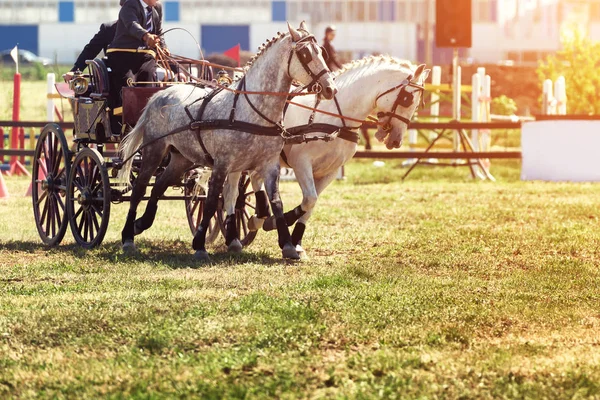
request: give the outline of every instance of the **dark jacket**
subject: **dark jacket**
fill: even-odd
[[[334,71],[342,68],[342,66],[338,60],[337,58],[337,54],[334,47],[332,46],[331,42],[326,39],[324,39],[323,46],[326,52],[328,57],[326,61],[328,66],[331,71]]]
[[[82,71],[87,67],[85,61],[94,59],[102,50],[106,53],[107,48],[114,39],[117,26],[117,21],[113,21],[111,22],[103,23],[100,27],[100,29],[85,47],[77,59],[71,71],[75,71],[77,70]]]
[[[110,48],[136,49],[139,47],[145,47],[145,43],[142,38],[147,32],[145,28],[146,12],[138,0],[127,0],[121,8],[117,25],[115,37],[109,47]],[[162,34],[162,17],[163,13],[161,4],[157,3],[153,8],[153,31],[151,33],[158,35]],[[161,47],[165,47],[164,39],[161,37]]]

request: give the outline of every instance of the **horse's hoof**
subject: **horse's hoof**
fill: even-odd
[[[208,262],[210,259],[208,252],[204,250],[197,250],[194,256],[198,261]]]
[[[299,260],[300,258],[295,248],[292,244],[285,244],[282,250],[282,255],[284,259]]]
[[[139,225],[136,223],[134,225],[134,234],[135,236],[139,235],[145,231],[141,228],[137,226]]]
[[[252,215],[248,221],[248,229],[253,232],[256,231],[260,230],[264,225],[266,220],[266,216],[265,218],[260,218],[255,215]]]
[[[266,219],[263,224],[263,229],[266,231],[271,231],[277,228],[276,223],[276,218],[272,217],[270,217]]]
[[[308,260],[309,257],[308,256],[306,252],[302,247],[301,245],[296,245],[296,250],[300,258],[300,259],[304,260]]]
[[[133,240],[126,240],[122,245],[122,249],[124,253],[126,253],[130,254],[136,252],[137,249],[135,245]]]
[[[243,247],[239,239],[235,239],[229,244],[228,248],[228,252],[237,253],[241,253],[243,248]]]

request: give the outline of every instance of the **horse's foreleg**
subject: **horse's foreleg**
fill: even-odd
[[[314,181],[312,166],[309,161],[295,166],[294,170],[297,180],[302,190],[303,196],[302,204],[284,214],[285,220],[288,226],[292,226],[301,217],[307,212],[313,209],[317,201],[317,192]],[[275,222],[273,218],[268,218],[263,227],[267,231],[275,229]]]
[[[164,149],[149,147],[144,150],[140,171],[133,185],[132,193],[130,201],[130,206],[125,225],[122,231],[122,240],[123,250],[135,250],[134,239],[136,212],[138,206],[145,194],[149,182],[164,156]]]
[[[370,136],[367,128],[364,125],[360,127],[360,129],[361,133],[365,141],[365,150],[371,150],[372,148],[370,140]]]
[[[223,185],[227,174],[224,168],[219,168],[215,167],[212,172],[209,182],[209,188],[205,206],[203,212],[203,218],[194,237],[192,245],[194,250],[196,250],[196,257],[200,260],[207,261],[209,258],[205,246],[206,233],[207,233],[210,222],[217,210],[219,198],[223,189]]]
[[[172,153],[170,161],[164,172],[157,178],[154,186],[151,192],[151,196],[148,202],[143,216],[135,221],[134,230],[135,235],[138,235],[152,226],[157,212],[157,204],[159,200],[164,194],[168,187],[179,182],[185,171],[193,165],[192,163],[177,153]]]
[[[283,212],[283,205],[279,191],[279,174],[280,170],[278,162],[275,166],[268,170],[264,176],[266,189],[275,218],[278,233],[279,245],[282,250],[283,257],[289,259],[298,259],[300,258],[291,241],[291,236]]]
[[[306,257],[306,253],[302,246],[302,239],[306,228],[306,224],[312,214],[316,200],[314,205],[309,209],[299,218],[292,233],[292,242],[301,257]],[[323,191],[337,176],[337,170],[327,175],[315,180],[313,183],[316,193],[317,198]]]
[[[241,252],[242,248],[242,245],[240,241],[235,208],[239,193],[239,183],[241,176],[240,172],[228,174],[227,180],[223,189],[224,206],[227,214],[225,221],[225,227],[226,233],[225,237],[228,248],[228,251],[235,252]]]

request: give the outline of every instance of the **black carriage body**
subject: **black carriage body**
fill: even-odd
[[[81,96],[70,99],[74,118],[74,137],[76,141],[80,141],[99,144],[104,143],[114,143],[120,140],[118,135],[112,135],[109,112],[106,99],[94,99],[90,97]]]

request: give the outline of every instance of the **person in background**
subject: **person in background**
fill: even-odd
[[[334,48],[331,43],[335,38],[336,34],[336,30],[335,26],[328,26],[325,31],[325,36],[323,42],[323,47],[326,52],[326,61],[328,66],[331,71],[334,71],[342,68],[341,64],[337,58],[337,54]]]
[[[83,49],[76,61],[72,69],[68,73],[64,75],[64,79],[68,82],[72,80],[76,71],[83,71],[87,65],[84,61],[94,59],[102,50],[106,55],[107,48],[113,40],[115,36],[117,25],[117,20],[101,24],[100,29]],[[120,6],[123,6],[126,0],[120,0]]]

